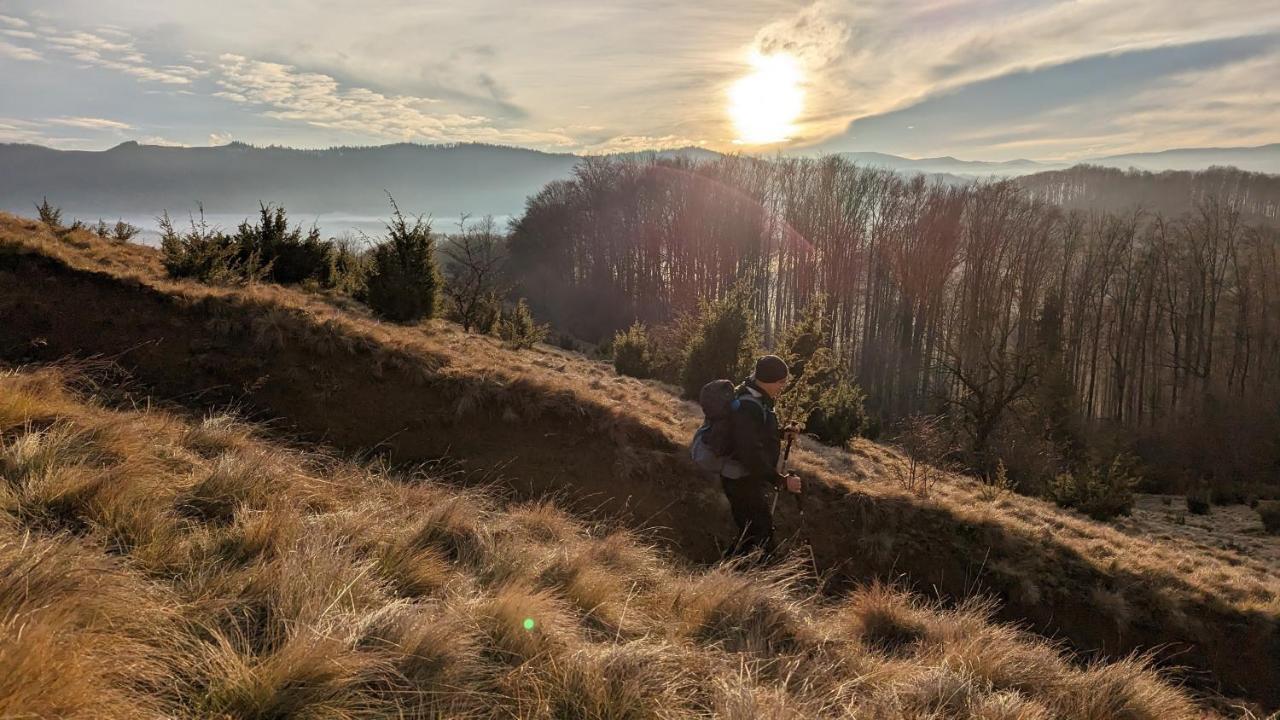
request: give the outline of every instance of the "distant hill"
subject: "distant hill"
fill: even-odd
[[[449,229],[459,214],[513,216],[523,212],[525,199],[551,181],[567,177],[584,156],[486,144],[421,145],[405,143],[371,147],[340,147],[318,150],[252,146],[238,142],[216,147],[170,147],[143,145],[131,140],[104,151],[67,151],[26,144],[0,144],[0,210],[31,215],[34,204],[46,196],[69,217],[89,220],[120,217],[153,230],[154,218],[166,210],[182,221],[201,204],[212,224],[231,225],[256,211],[259,202],[282,204],[294,218],[307,222],[319,215],[321,229],[330,234],[348,229],[378,231],[389,212],[388,192],[405,212],[434,215],[436,228]],[[701,147],[621,153],[611,157],[641,161],[654,158],[712,159],[721,155]]]
[[[1095,211],[1125,212],[1139,209],[1173,218],[1193,210],[1208,197],[1230,199],[1247,222],[1277,224],[1280,220],[1280,175],[1254,172],[1220,166],[1198,171],[1167,170],[1156,172],[1133,168],[1125,169],[1095,165],[1077,165],[1067,169],[1047,171],[1021,176],[1015,182],[1030,194],[1068,209]]]
[[[950,156],[916,159],[876,152],[846,152],[839,155],[861,164],[903,172],[942,176],[983,176],[987,175],[1006,176],[1019,175],[1062,167],[1067,165],[1043,163],[1025,159],[997,162],[960,160]]]
[[[406,211],[452,216],[462,213],[506,215],[521,211],[525,198],[545,183],[567,175],[580,158],[570,154],[554,154],[519,148],[473,144],[424,146],[411,144],[308,150],[273,147],[260,148],[238,143],[218,147],[186,148],[148,146],[129,141],[105,151],[61,151],[33,145],[0,145],[0,209],[30,213],[34,202],[46,195],[70,214],[89,218],[120,214],[155,215],[166,209],[183,215],[201,202],[210,213],[250,213],[260,201],[281,203],[293,213],[341,213],[386,217],[389,191]]]
[[[1170,170],[1195,171],[1217,166],[1230,166],[1253,172],[1280,174],[1280,143],[1251,147],[1221,148],[1178,148],[1158,152],[1115,155],[1080,160],[1081,164],[1127,169],[1133,168],[1155,172]],[[1066,169],[1074,163],[1044,162],[1022,159],[999,162],[975,160],[962,160],[952,157],[911,158],[876,152],[845,152],[840,155],[858,163],[908,173],[920,173],[941,177],[945,180],[983,176],[1018,176],[1040,172]]]
[[[1213,166],[1233,166],[1243,170],[1273,174],[1280,174],[1280,142],[1252,147],[1210,148],[1191,148],[1173,149],[1157,152],[1117,155],[1099,158],[1088,161],[1092,164],[1124,168],[1134,168],[1152,171],[1204,169]]]

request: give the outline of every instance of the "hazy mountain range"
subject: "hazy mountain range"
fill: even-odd
[[[440,229],[462,213],[505,217],[520,214],[526,198],[551,180],[567,177],[581,156],[502,146],[471,144],[425,146],[412,144],[306,150],[233,144],[215,147],[160,147],[128,142],[104,151],[62,151],[34,145],[0,144],[0,209],[30,216],[42,196],[63,208],[65,215],[90,220],[121,217],[143,223],[166,210],[182,218],[201,203],[209,215],[228,225],[255,211],[259,201],[282,203],[296,218],[319,218],[323,229],[377,227],[377,219],[388,215],[387,193],[391,193],[406,212],[434,214]],[[1206,168],[1213,165],[1232,165],[1252,171],[1280,173],[1280,143],[1250,148],[1196,148],[1098,158],[1085,161],[1093,164],[1153,170]],[[858,162],[910,173],[924,173],[962,182],[980,176],[1012,176],[1064,168],[1067,164],[1017,160],[1002,162],[969,161],[948,157],[914,159],[879,153],[843,153]],[[697,147],[630,155],[634,157],[678,155],[698,159],[715,157],[717,153]]]
[[[147,146],[129,142],[101,152],[61,151],[30,145],[0,145],[0,209],[32,214],[32,203],[45,196],[70,214],[88,218],[159,214],[165,210],[183,216],[200,204],[212,215],[251,213],[260,201],[282,204],[294,215],[326,213],[384,217],[389,214],[388,192],[404,211],[452,217],[465,213],[505,215],[521,211],[526,197],[551,180],[567,176],[580,157],[518,148],[482,145],[428,146],[405,144],[373,147],[302,150],[274,147],[260,148],[238,143],[214,147],[186,148]]]
[[[1124,168],[1133,167],[1153,171],[1193,169],[1200,169],[1211,166],[1233,166],[1243,170],[1273,174],[1280,174],[1280,142],[1266,145],[1251,147],[1219,148],[1196,148],[1174,149],[1164,151],[1111,156],[1092,161],[1098,164]]]
[[[1013,176],[1065,168],[1075,164],[1088,164],[1125,169],[1133,168],[1155,172],[1167,170],[1201,170],[1213,166],[1233,166],[1244,170],[1280,175],[1280,143],[1255,147],[1221,148],[1183,148],[1154,152],[1105,156],[1085,159],[1072,163],[1041,162],[1025,159],[997,162],[960,160],[950,156],[914,159],[874,152],[847,152],[842,155],[860,163],[882,167],[899,171],[962,176]]]

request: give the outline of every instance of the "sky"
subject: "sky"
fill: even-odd
[[[424,0],[277,0],[267,3],[232,0],[0,0],[0,142],[30,142],[65,149],[103,150],[125,140],[200,147],[237,141],[307,147],[393,143],[488,142],[561,152],[596,153],[696,145],[727,152],[806,153],[877,151],[915,157],[949,155],[969,159],[1062,161],[1178,147],[1241,146],[1280,142],[1280,0],[1075,0],[821,0],[812,3],[775,0],[542,0],[535,2]]]

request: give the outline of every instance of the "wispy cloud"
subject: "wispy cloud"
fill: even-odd
[[[135,127],[127,123],[102,118],[86,117],[59,117],[48,119],[48,124],[99,130],[129,130]]]
[[[29,22],[21,18],[0,15],[0,33],[23,43],[19,44],[0,39],[0,56],[23,60],[46,60],[45,51],[54,51],[89,66],[101,67],[121,72],[145,81],[184,86],[204,73],[192,65],[152,63],[146,54],[138,49],[132,36],[126,31],[112,27],[100,27],[93,30],[77,30],[65,31],[49,25],[41,25],[33,30]]]
[[[0,117],[0,142],[17,143],[36,143],[46,140],[37,125],[29,121],[13,118]]]
[[[28,47],[16,45],[0,39],[0,58],[8,58],[16,60],[29,61],[40,61],[44,59],[43,55],[36,51]]]
[[[1246,36],[1093,56],[1063,64],[1007,74],[965,85],[944,94],[936,94],[897,110],[858,118],[845,134],[825,144],[826,150],[873,149],[916,155],[955,154],[1000,159],[1024,155],[1046,160],[1067,160],[1188,145],[1258,144],[1274,141],[1275,128],[1265,121],[1280,102],[1280,95],[1260,78],[1270,77],[1277,70],[1280,38]]]
[[[60,134],[50,134],[47,124],[28,120],[6,117],[0,117],[0,142],[14,143],[38,144],[47,146],[67,148],[76,148],[85,147],[92,143],[92,138],[68,136]]]
[[[149,145],[165,147],[189,147],[184,143],[169,139],[162,136],[151,135],[139,138],[138,143],[145,145]]]
[[[230,101],[256,106],[267,117],[381,138],[405,141],[482,141],[564,146],[574,144],[572,139],[560,134],[521,129],[496,128],[485,116],[451,113],[440,110],[436,99],[406,95],[388,95],[364,87],[343,85],[331,76],[321,73],[300,71],[294,66],[257,60],[234,54],[224,54],[218,59],[216,84],[224,89],[216,95]]]
[[[580,149],[583,154],[593,155],[683,148],[705,144],[705,140],[698,140],[676,135],[668,135],[659,137],[643,135],[620,135],[598,143],[586,145]]]
[[[1123,132],[1135,137],[1133,142],[1107,150],[1121,151],[1162,149],[1173,146],[1238,145],[1264,144],[1278,141],[1275,118],[1280,117],[1280,89],[1260,78],[1280,78],[1280,42],[1272,52],[1219,68],[1197,72],[1182,73],[1170,82],[1139,93],[1132,98],[1133,110],[1106,119]],[[1154,142],[1144,137],[1154,128],[1160,128],[1159,138]]]
[[[820,0],[761,29],[752,45],[761,52],[789,51],[802,60],[810,73],[810,104],[803,130],[810,143],[841,131],[855,118],[889,112],[979,81],[1104,54],[1280,31],[1280,18],[1271,0],[1241,0],[1231,3],[1206,3],[1193,0],[1135,3],[1119,0],[1035,4],[1005,0],[911,3],[874,0],[852,4]],[[1259,88],[1267,82],[1262,75],[1251,80]],[[1105,87],[1105,76],[1096,81]]]
[[[145,81],[176,85],[189,84],[194,78],[203,74],[202,70],[186,65],[153,65],[144,53],[140,52],[128,35],[108,28],[106,33],[97,33],[80,30],[59,34],[53,34],[45,38],[45,42],[51,47],[66,54],[72,58],[87,64],[119,71]],[[109,39],[103,34],[109,34],[113,39]]]

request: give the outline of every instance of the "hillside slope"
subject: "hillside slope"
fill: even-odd
[[[159,410],[110,411],[68,390],[63,372],[48,370],[0,373],[0,628],[0,717],[383,718],[925,718],[1194,718],[1198,712],[1182,694],[1133,661],[1079,668],[1029,634],[990,624],[981,603],[945,611],[883,586],[866,586],[831,604],[798,592],[793,571],[691,570],[672,564],[624,530],[583,525],[547,503],[509,504],[496,495],[448,488],[425,473],[398,474],[273,445],[225,415],[194,423]]]
[[[399,463],[451,455],[480,477],[497,475],[521,497],[551,492],[639,527],[657,527],[655,539],[693,561],[712,560],[731,531],[718,487],[701,482],[685,461],[682,444],[697,422],[695,409],[659,387],[617,377],[606,367],[549,348],[520,354],[438,323],[422,329],[387,326],[343,302],[278,288],[219,289],[166,280],[154,251],[134,246],[111,246],[83,234],[60,242],[29,221],[0,216],[0,333],[0,357],[27,362],[94,353],[110,355],[148,388],[194,407],[217,407],[233,401],[297,433],[355,452],[374,447]],[[860,580],[904,574],[914,584],[956,599],[983,590],[1001,597],[1000,617],[1026,621],[1043,633],[1067,638],[1075,647],[1117,655],[1159,648],[1164,659],[1197,669],[1187,677],[1199,686],[1245,695],[1273,708],[1280,704],[1280,579],[1264,562],[1210,556],[1129,536],[1033,499],[1012,497],[984,503],[972,483],[956,478],[923,503],[888,481],[894,454],[865,442],[855,454],[810,446],[798,453],[798,467],[816,479],[802,531],[831,592]],[[797,512],[785,504],[779,507],[781,537],[797,534]]]

